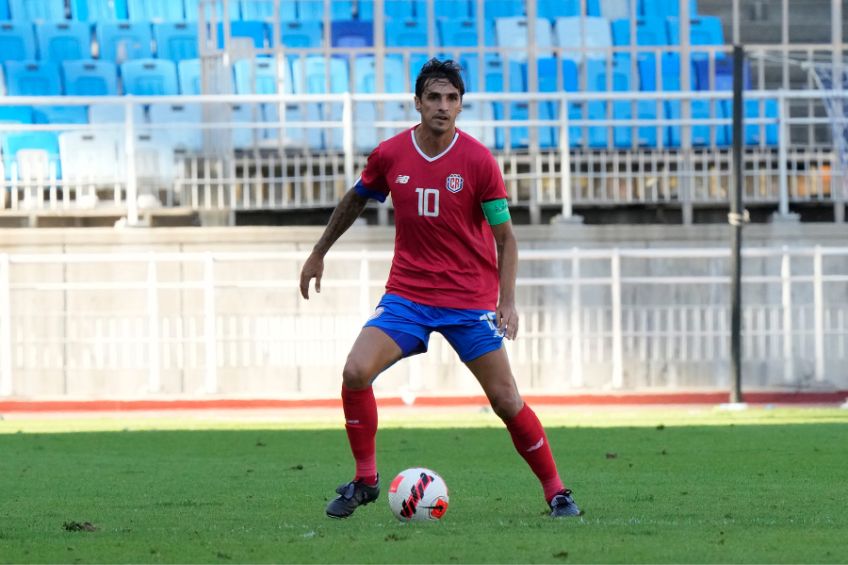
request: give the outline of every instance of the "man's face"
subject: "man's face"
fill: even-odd
[[[453,130],[456,119],[462,108],[461,97],[458,89],[445,79],[430,79],[425,85],[421,98],[415,97],[416,110],[421,114],[421,123],[438,135]]]

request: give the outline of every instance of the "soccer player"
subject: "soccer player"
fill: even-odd
[[[502,340],[516,338],[519,320],[514,301],[518,256],[502,174],[488,148],[455,127],[465,89],[458,64],[433,58],[423,66],[416,80],[414,101],[421,123],[379,144],[370,155],[360,178],[337,205],[322,235],[303,266],[300,278],[300,293],[308,300],[310,281],[315,278],[315,291],[320,292],[324,256],[335,241],[351,226],[371,198],[381,202],[391,194],[396,224],[395,252],[384,296],[352,346],[343,370],[342,399],[347,435],[356,465],[354,480],[336,489],[339,496],[329,503],[325,512],[332,518],[348,518],[358,506],[375,501],[381,492],[376,462],[377,407],[371,384],[379,374],[398,360],[427,350],[430,332],[440,331],[480,383],[495,413],[504,421],[516,448],[540,481],[552,517],[580,515],[580,511],[560,479],[543,427],[536,415],[519,394]]]

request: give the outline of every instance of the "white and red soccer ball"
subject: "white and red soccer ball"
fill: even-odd
[[[411,468],[400,472],[394,479],[389,488],[388,499],[391,510],[400,521],[417,521],[440,520],[447,510],[449,501],[448,489],[442,477],[430,469],[424,468]]]

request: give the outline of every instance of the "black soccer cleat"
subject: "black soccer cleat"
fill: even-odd
[[[551,509],[550,516],[555,517],[579,516],[583,512],[578,508],[571,495],[573,491],[566,489],[559,494],[555,495],[549,504]]]
[[[376,485],[370,486],[361,481],[352,481],[346,484],[340,486],[335,490],[340,496],[334,499],[327,505],[326,512],[327,516],[339,519],[348,517],[361,505],[365,505],[375,501],[379,497],[380,491],[380,483],[378,474]]]

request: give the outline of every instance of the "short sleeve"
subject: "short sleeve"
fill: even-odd
[[[355,184],[354,188],[360,196],[384,202],[389,193],[388,185],[385,179],[384,169],[381,149],[383,145],[379,145],[369,156],[360,177]]]
[[[486,150],[486,156],[480,160],[479,178],[480,182],[480,201],[483,202],[498,199],[507,198],[507,194],[502,173],[494,157]]]

